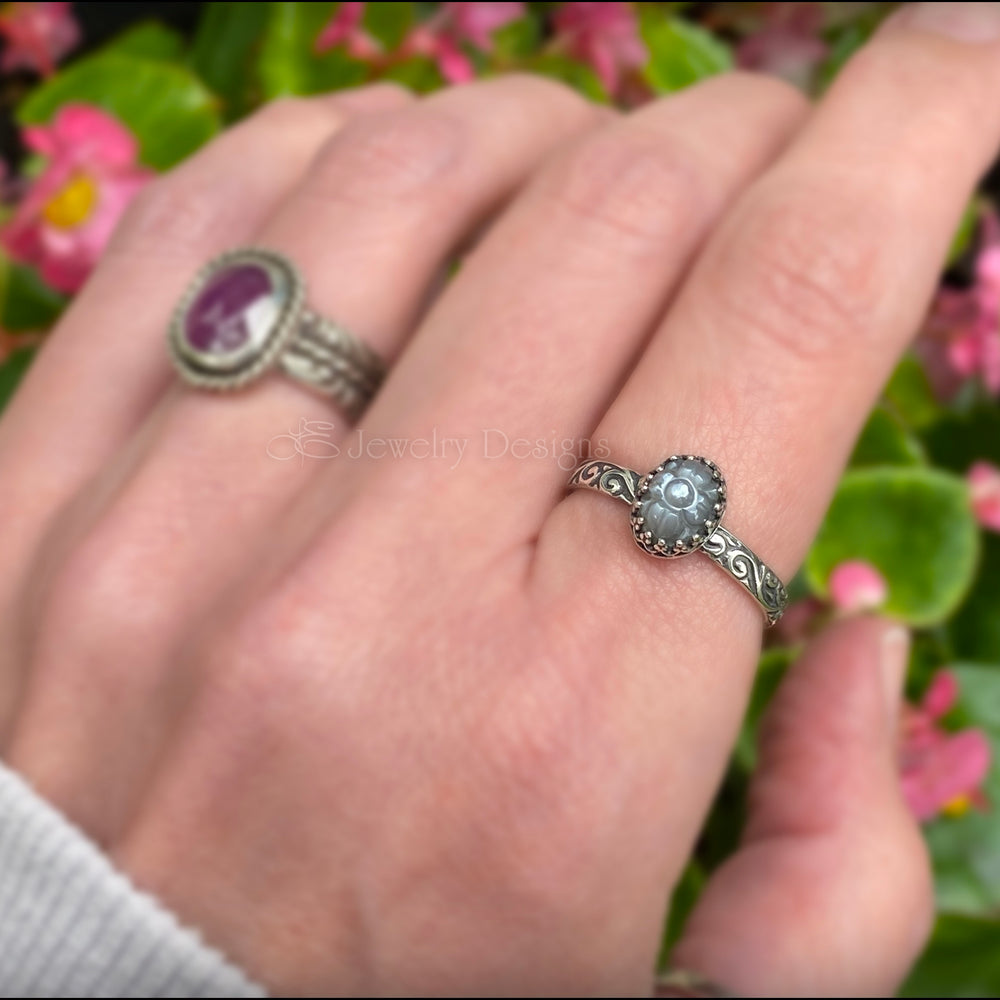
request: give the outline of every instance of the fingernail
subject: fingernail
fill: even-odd
[[[881,640],[880,663],[886,707],[890,723],[894,726],[899,713],[899,707],[909,662],[910,638],[908,630],[901,625],[893,625],[884,632]]]
[[[921,2],[911,4],[897,12],[886,24],[891,27],[907,27],[933,32],[958,41],[972,43],[986,43],[1000,39],[1000,2]]]

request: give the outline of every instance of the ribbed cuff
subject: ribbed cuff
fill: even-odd
[[[30,789],[21,777],[0,765],[0,997],[124,997],[133,998],[188,997],[223,998],[266,997],[266,993],[174,917],[153,897],[137,890],[91,841]]]

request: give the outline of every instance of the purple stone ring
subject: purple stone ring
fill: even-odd
[[[178,305],[169,329],[168,340],[171,356],[182,377],[190,384],[205,389],[226,390],[245,387],[275,368],[334,399],[355,419],[368,405],[384,378],[385,366],[381,358],[346,330],[311,310],[306,303],[305,281],[290,260],[274,251],[244,247],[218,256],[202,269]]]

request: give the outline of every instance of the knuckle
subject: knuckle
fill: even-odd
[[[865,339],[878,315],[885,267],[877,234],[891,219],[879,219],[879,207],[868,204],[852,212],[849,199],[829,197],[829,192],[804,190],[789,196],[767,192],[744,210],[707,271],[708,297],[714,308],[722,310],[729,324],[736,320],[747,337],[761,341],[764,349],[810,364],[827,359]]]
[[[116,672],[128,669],[120,655],[95,655],[116,651],[124,653],[149,646],[154,636],[161,634],[167,610],[149,584],[149,563],[144,555],[109,524],[89,531],[64,557],[40,600],[40,628],[43,635],[57,637],[59,649],[74,648],[82,657],[104,663],[102,670]]]
[[[325,200],[342,200],[366,206],[430,196],[435,190],[442,190],[441,179],[460,158],[466,143],[465,129],[457,118],[441,112],[425,110],[418,114],[407,110],[353,120],[322,149],[313,168],[310,183],[311,193]]]
[[[772,107],[780,107],[791,116],[800,115],[810,107],[810,100],[798,87],[775,75],[736,69],[729,72],[708,78],[696,85],[707,89],[712,87],[727,91],[727,95],[734,99],[738,98],[741,104],[749,109],[755,106]]]
[[[563,113],[570,117],[591,117],[601,109],[588,101],[577,91],[568,85],[553,78],[524,72],[513,72],[496,79],[482,82],[483,87],[501,88],[510,95],[512,108],[519,114],[524,114],[526,108],[531,108],[536,115],[540,108],[547,115]]]
[[[616,253],[626,251],[641,257],[660,253],[666,239],[688,225],[694,225],[700,213],[701,185],[696,157],[680,141],[645,134],[638,128],[607,129],[584,140],[577,148],[555,165],[543,181],[543,193],[563,211],[592,229],[594,242],[611,238],[611,250]]]
[[[296,130],[334,127],[347,117],[346,113],[334,104],[304,97],[292,96],[280,96],[267,103],[246,121],[242,127],[249,129],[264,128],[269,131],[276,129],[285,130]]]
[[[163,176],[150,182],[132,199],[107,248],[107,256],[130,256],[139,249],[146,255],[154,248],[157,253],[187,257],[200,249],[216,233],[222,210],[218,197],[205,197],[197,190],[189,189],[179,174]]]

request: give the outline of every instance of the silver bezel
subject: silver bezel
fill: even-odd
[[[646,553],[663,558],[674,558],[690,554],[701,549],[719,526],[724,515],[727,499],[726,483],[721,471],[716,464],[703,456],[691,454],[670,455],[657,467],[642,477],[639,482],[635,500],[632,506],[630,519],[634,540]],[[648,493],[652,477],[664,471],[668,463],[677,460],[694,460],[704,463],[711,471],[719,490],[719,500],[715,505],[712,518],[705,522],[702,530],[691,543],[681,543],[668,547],[663,539],[654,538],[651,531],[645,529],[644,520],[638,512]]]
[[[261,248],[251,247],[226,252],[214,258],[199,271],[175,309],[168,332],[168,345],[173,362],[186,382],[200,388],[227,390],[240,388],[252,382],[274,367],[279,357],[296,331],[306,300],[306,290],[304,280],[292,262],[281,254]],[[288,295],[275,324],[263,346],[234,363],[233,359],[196,350],[187,341],[184,330],[188,313],[201,291],[220,270],[238,263],[252,263],[265,269],[278,284],[288,287]]]

